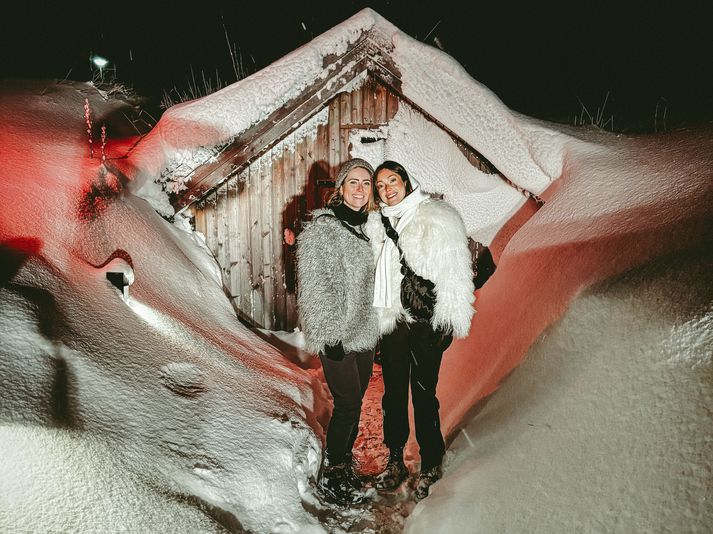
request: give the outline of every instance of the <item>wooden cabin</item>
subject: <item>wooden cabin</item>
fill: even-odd
[[[298,234],[310,211],[323,205],[325,199],[333,191],[335,175],[341,164],[352,157],[353,143],[379,143],[383,135],[381,127],[389,124],[400,106],[410,106],[448,133],[473,165],[488,173],[498,173],[491,164],[469,145],[404,96],[399,72],[389,55],[388,45],[366,32],[342,54],[325,58],[324,70],[331,74],[316,80],[298,96],[235,139],[215,161],[196,170],[188,188],[176,201],[176,208],[193,215],[196,230],[205,235],[208,246],[220,265],[225,288],[239,316],[253,325],[272,330],[291,330],[298,325],[296,298],[295,249],[290,233]]]

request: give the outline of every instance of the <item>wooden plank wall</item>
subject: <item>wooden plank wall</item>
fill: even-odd
[[[386,124],[397,113],[399,98],[372,78],[368,78],[359,89],[339,94],[328,103],[329,115],[327,124],[318,126],[314,135],[303,136],[299,129],[280,143],[264,152],[239,174],[210,194],[201,202],[192,207],[196,229],[205,235],[208,246],[220,265],[224,284],[240,316],[249,322],[268,329],[290,331],[297,325],[295,246],[286,244],[283,238],[285,229],[290,229],[298,236],[302,223],[312,210],[322,206],[325,199],[333,189],[333,182],[340,165],[350,158],[349,135],[351,128],[366,129]],[[478,167],[478,157],[471,153],[469,160]],[[467,155],[467,147],[458,144]]]

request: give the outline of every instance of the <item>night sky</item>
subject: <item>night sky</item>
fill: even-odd
[[[582,102],[593,115],[609,93],[604,118],[614,117],[614,130],[628,132],[662,130],[664,108],[667,129],[713,121],[713,36],[704,2],[669,2],[662,8],[655,3],[619,2],[468,2],[433,1],[424,6],[414,2],[393,1],[371,2],[343,1],[291,2],[203,0],[187,4],[176,2],[53,3],[40,8],[35,5],[3,6],[0,60],[1,78],[40,77],[91,80],[90,53],[100,54],[110,60],[118,81],[128,85],[145,98],[144,106],[155,111],[165,90],[186,90],[192,73],[199,82],[202,74],[229,82],[236,81],[226,36],[241,58],[246,74],[255,72],[369,5],[409,35],[435,46],[436,41],[477,79],[493,90],[509,107],[531,116],[571,123],[581,114]]]

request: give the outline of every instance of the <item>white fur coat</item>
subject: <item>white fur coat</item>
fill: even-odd
[[[431,199],[421,203],[409,224],[400,232],[399,243],[408,264],[417,274],[435,283],[436,304],[432,324],[435,329],[441,327],[451,331],[456,338],[467,337],[473,314],[474,293],[472,259],[468,246],[464,223],[456,210],[445,201]],[[401,273],[401,264],[398,257],[398,252],[394,247],[392,261],[392,278],[396,289],[392,294],[392,302],[389,308],[377,308],[381,336],[394,330],[399,319],[409,322],[413,320],[403,306],[400,299]],[[374,254],[377,259],[381,253],[386,235],[379,216],[369,220],[365,228],[370,236]]]

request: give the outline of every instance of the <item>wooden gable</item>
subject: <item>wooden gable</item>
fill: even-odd
[[[215,162],[197,168],[194,172],[188,188],[175,198],[174,207],[179,211],[199,200],[230,177],[241,172],[253,160],[298,129],[346,87],[358,77],[365,74],[372,80],[376,80],[391,96],[407,103],[450,134],[459,145],[467,148],[468,153],[477,155],[478,166],[487,172],[497,172],[491,164],[471,146],[459,138],[444,125],[403,95],[399,70],[390,57],[391,45],[366,31],[355,43],[351,44],[346,52],[340,56],[329,56],[325,58],[323,68],[329,75],[316,81],[283,107],[275,110],[266,118],[243,132],[223,151]],[[365,107],[367,121],[372,111],[368,103]],[[359,113],[358,107],[353,107],[355,113]]]

